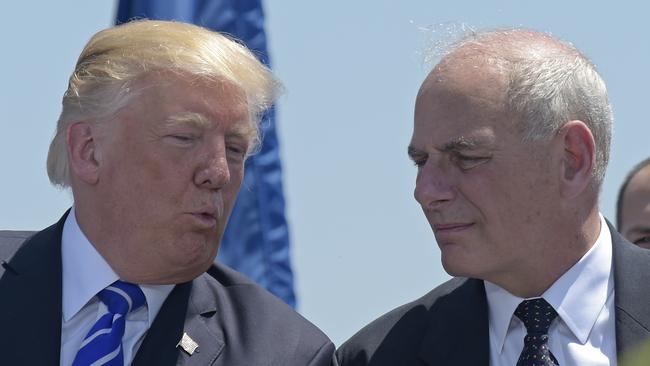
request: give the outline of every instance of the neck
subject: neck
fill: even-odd
[[[526,298],[539,297],[546,291],[593,247],[600,233],[601,223],[597,208],[595,208],[582,223],[565,225],[568,230],[558,230],[557,234],[544,239],[546,245],[540,245],[540,250],[535,253],[531,253],[532,263],[525,263],[520,267],[512,271],[503,274],[495,281],[491,281],[518,297]]]

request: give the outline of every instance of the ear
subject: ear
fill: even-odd
[[[590,130],[583,121],[575,120],[567,123],[561,128],[558,135],[563,146],[561,186],[562,194],[566,197],[575,197],[582,193],[592,181],[592,171],[595,164],[595,140]]]
[[[75,122],[68,126],[67,135],[67,150],[70,169],[73,176],[90,185],[94,185],[98,182],[99,174],[99,163],[97,145],[96,126],[88,122]]]

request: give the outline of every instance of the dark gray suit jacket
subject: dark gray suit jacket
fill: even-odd
[[[343,366],[379,366],[424,365],[435,366],[456,365],[489,366],[489,330],[487,302],[483,281],[478,279],[454,278],[431,291],[420,299],[393,310],[366,326],[340,347],[332,364]],[[617,351],[618,355],[649,336],[650,318],[650,250],[642,249],[628,242],[610,226],[612,235],[615,288],[615,311]]]
[[[268,292],[223,265],[215,265],[193,281],[177,285],[167,298],[147,334],[131,365],[161,366],[168,365],[278,366],[307,365],[312,366],[329,365],[335,348],[328,338],[318,329]],[[60,338],[62,313],[61,234],[65,215],[58,223],[38,233],[0,231],[0,365],[58,365],[60,357]],[[184,331],[200,346],[192,356],[176,347]]]

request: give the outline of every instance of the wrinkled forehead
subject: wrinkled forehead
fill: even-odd
[[[203,91],[203,99],[212,98],[216,96],[226,99],[240,106],[248,106],[247,96],[243,88],[234,82],[223,77],[211,75],[209,76],[197,75],[182,71],[162,69],[160,70],[154,70],[143,73],[136,77],[132,83],[134,93],[140,93],[145,92],[163,94],[175,89],[186,89],[183,91],[198,90]]]
[[[420,146],[432,144],[439,148],[454,141],[469,140],[482,140],[488,137],[493,144],[496,134],[500,135],[507,130],[511,130],[514,120],[508,111],[506,100],[507,80],[502,69],[479,57],[470,57],[444,58],[429,74],[422,84],[415,104],[414,127],[411,143]]]
[[[200,112],[205,113],[208,119],[225,120],[232,120],[248,124],[254,124],[250,111],[247,96],[243,88],[228,80],[221,78],[199,76],[175,73],[166,71],[143,74],[136,81],[132,91],[140,98],[153,101],[154,107],[164,109],[182,102],[182,106],[176,106],[175,108],[186,109],[172,112]]]
[[[194,127],[202,130],[221,129],[223,133],[245,139],[249,142],[249,146],[254,146],[258,140],[258,130],[256,122],[251,116],[246,96],[241,87],[229,81],[175,73],[167,71],[143,74],[128,86],[128,103],[116,113],[117,120],[126,120],[144,124],[151,128]],[[109,126],[118,126],[112,122]]]
[[[452,60],[437,65],[429,74],[422,84],[417,96],[415,112],[416,121],[421,116],[442,118],[451,117],[476,119],[484,115],[505,115],[507,110],[506,106],[507,78],[500,69],[486,63],[479,59],[471,59],[459,58],[457,63]]]

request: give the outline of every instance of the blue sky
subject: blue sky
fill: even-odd
[[[418,297],[448,278],[442,269],[435,240],[412,195],[415,170],[405,154],[411,131],[415,95],[430,66],[425,61],[427,50],[438,39],[448,39],[450,30],[466,25],[475,29],[521,26],[549,32],[578,46],[597,65],[608,86],[616,117],[611,159],[603,190],[600,210],[613,220],[616,191],[628,169],[649,154],[650,123],[646,112],[650,74],[650,45],[646,23],[649,5],[635,1],[601,2],[551,0],[542,2],[504,1],[449,2],[388,0],[297,2],[271,0],[266,2],[268,36],[273,67],[288,91],[279,102],[279,135],[285,167],[285,181],[300,312],[321,327],[338,345],[376,316]],[[7,2],[0,30],[4,48],[0,63],[3,81],[0,85],[2,135],[0,162],[3,172],[0,187],[0,229],[40,229],[54,222],[71,203],[69,194],[50,187],[45,170],[45,157],[60,109],[60,100],[79,52],[92,33],[112,24],[115,3],[107,0],[42,2],[37,9],[32,2]]]

